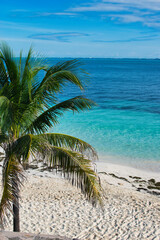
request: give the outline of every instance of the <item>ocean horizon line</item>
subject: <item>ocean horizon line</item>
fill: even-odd
[[[120,58],[116,57],[75,57],[77,56],[73,57],[70,56],[66,57],[60,57],[52,56],[54,57],[48,56],[44,56],[40,57],[37,57],[37,59],[44,59],[42,58],[49,59],[101,59],[116,60],[160,60],[160,58],[152,58],[138,57],[140,58],[136,57],[118,57]],[[23,56],[22,59],[27,57],[28,56]],[[19,56],[17,56],[14,58],[19,58]]]
[[[47,59],[58,59],[56,58],[65,59],[110,59],[121,60],[125,59],[123,60],[160,60],[160,58],[142,58],[144,57],[140,58],[137,57],[133,58],[129,58],[125,57],[127,58],[121,57],[123,58],[119,57],[120,58],[114,57],[48,57],[46,56]]]

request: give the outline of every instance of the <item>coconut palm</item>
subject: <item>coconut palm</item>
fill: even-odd
[[[85,86],[86,73],[79,69],[78,61],[72,60],[59,63],[55,66],[49,67],[44,63],[46,61],[34,58],[32,49],[31,47],[25,60],[20,52],[19,59],[15,58],[11,49],[6,43],[2,43],[0,47],[0,145],[3,149],[4,154],[0,156],[3,161],[2,176],[2,180],[3,186],[0,207],[0,215],[1,223],[3,224],[7,216],[8,209],[13,215],[13,231],[20,231],[19,222],[19,207],[20,189],[22,185],[24,177],[24,165],[32,159],[36,159],[43,160],[49,167],[54,168],[63,173],[64,177],[68,179],[74,185],[81,189],[87,199],[94,204],[101,201],[101,188],[97,174],[93,169],[92,159],[97,156],[92,146],[78,138],[63,134],[55,133],[49,133],[49,129],[58,123],[58,119],[62,116],[64,112],[69,110],[73,112],[78,112],[89,109],[95,104],[92,101],[82,96],[78,96],[58,103],[57,94],[63,90],[67,83],[75,85],[82,90]]]

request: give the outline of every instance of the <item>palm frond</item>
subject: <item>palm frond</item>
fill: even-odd
[[[102,190],[98,176],[94,170],[93,168],[92,161],[86,158],[82,155],[81,154],[58,147],[54,147],[53,152],[53,153],[50,158],[50,165],[54,167],[54,166],[59,170],[63,172],[63,176],[69,180],[72,184],[81,189],[82,192],[86,197],[94,206],[98,201],[101,205],[102,204],[102,200],[101,196]]]
[[[82,154],[91,158],[92,159],[96,159],[98,158],[97,154],[95,150],[91,145],[84,141],[80,139],[69,135],[57,133],[48,133],[44,134],[38,135],[41,136],[46,140],[53,146],[62,147],[73,151],[78,152]]]
[[[17,65],[14,58],[13,53],[9,46],[4,42],[2,42],[0,46],[0,50],[1,54],[0,58],[5,62],[6,67],[9,77],[10,81],[15,83],[16,85],[18,82],[17,83],[18,79],[18,72]]]
[[[7,82],[8,84],[8,76],[7,76],[5,67],[3,62],[1,58],[0,60],[0,88],[2,88]]]
[[[32,147],[31,145],[32,150],[39,158],[40,159],[44,160],[44,162],[48,164],[49,167],[57,170],[57,172],[62,172],[63,176],[70,181],[74,185],[78,188],[80,188],[82,192],[86,197],[89,201],[90,201],[95,205],[98,201],[101,205],[102,204],[102,200],[101,196],[102,190],[100,182],[98,176],[94,170],[93,164],[92,161],[81,154],[77,152],[72,151],[65,148],[60,147],[52,146],[48,144],[44,141],[39,141],[40,140],[40,136],[38,136],[38,141],[35,135],[34,137],[33,135],[32,142]]]
[[[36,99],[40,99],[41,97],[41,101],[47,97],[54,102],[55,98],[55,95],[60,92],[67,83],[70,83],[75,85],[79,87],[81,90],[84,89],[86,83],[88,79],[88,76],[86,72],[81,69],[78,68],[79,64],[80,65],[79,61],[75,60],[71,60],[65,62],[59,63],[54,66],[50,68],[44,67],[43,70],[47,72],[46,73],[42,81],[37,84],[33,87],[32,96],[32,98]],[[81,79],[82,77],[83,81]]]
[[[13,101],[10,101],[7,97],[3,96],[0,96],[0,128],[3,133],[5,132],[9,132],[10,131],[15,134],[17,132],[15,132],[17,128],[19,124],[19,119],[21,115],[21,105],[18,104]],[[15,131],[13,131],[13,127],[14,129]],[[17,125],[17,127],[14,126]]]
[[[41,133],[45,131],[54,124],[57,124],[58,122],[58,118],[60,115],[61,117],[65,110],[66,111],[70,110],[74,112],[78,112],[90,109],[94,106],[95,106],[95,103],[92,101],[82,96],[80,96],[67,100],[55,105],[44,112],[33,121],[27,129],[26,127],[26,132],[32,132],[30,133],[37,132]]]
[[[17,139],[17,140],[12,143],[12,151],[20,162],[20,163],[23,162],[27,161],[29,159],[31,151],[32,137],[34,137],[30,134],[23,136]]]
[[[3,143],[7,142],[9,140],[9,136],[5,134],[0,132],[0,144]]]
[[[82,148],[84,149],[84,151],[88,149],[92,151],[96,156],[96,154],[91,146],[91,150],[90,145],[78,139],[74,138],[70,136],[57,134],[51,136],[51,134],[47,134],[33,135],[30,134],[20,138],[16,141],[12,150],[21,161],[25,163],[27,161],[29,151],[34,157],[38,157],[41,161],[42,160],[49,165],[48,166],[52,168],[62,172],[64,177],[71,181],[72,184],[81,189],[81,190],[88,200],[92,202],[92,204],[96,204],[96,202],[102,203],[101,195],[102,189],[100,184],[99,179],[94,169],[93,164],[91,160],[87,158],[81,153],[66,148],[66,144],[70,148],[74,146],[74,150]]]
[[[3,172],[2,177],[3,187],[3,191],[0,206],[0,218],[1,224],[3,224],[5,219],[6,216],[7,218],[7,211],[8,209],[11,213],[12,211],[12,205],[13,201],[14,201],[20,197],[19,192],[20,194],[20,188],[22,184],[24,177],[23,172],[21,167],[14,156],[12,155],[5,157],[5,159],[3,165]]]
[[[8,85],[10,96],[9,98],[9,94],[7,97],[10,99],[14,99],[14,102],[18,103],[19,102],[20,88],[19,70],[18,64],[15,57],[14,56],[12,51],[8,45],[4,42],[2,42],[0,46],[0,58],[3,62],[5,66],[6,72],[8,78],[8,82],[9,86]]]
[[[26,79],[28,76],[30,68],[30,63],[33,50],[31,46],[30,49],[29,49],[27,57],[25,61],[25,66],[24,67],[22,79],[22,84],[23,86],[24,82],[26,82]]]
[[[18,66],[18,69],[19,79],[21,79],[22,69],[22,51],[21,49],[20,54]]]
[[[85,84],[85,80],[87,83],[88,78],[87,77],[87,73],[83,70],[78,67],[82,64],[77,60],[75,59],[73,60],[69,60],[64,62],[60,62],[48,69],[47,68],[46,74],[42,82],[41,83],[40,87],[47,83],[48,85],[48,80],[54,80],[53,84],[56,83],[56,79],[58,80],[57,85],[59,81],[60,84],[64,84],[62,80],[70,82],[76,85],[81,89],[84,89]],[[81,81],[81,77],[83,77],[83,81]]]
[[[0,123],[1,130],[2,132],[6,132],[11,126],[13,122],[13,113],[12,104],[8,98],[4,96],[0,96]]]

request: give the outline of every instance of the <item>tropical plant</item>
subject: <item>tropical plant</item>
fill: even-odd
[[[13,214],[13,231],[20,231],[19,222],[19,207],[20,189],[22,185],[24,177],[24,164],[29,163],[30,159],[39,158],[49,165],[48,166],[62,171],[65,177],[74,185],[81,189],[87,199],[94,204],[101,201],[101,188],[97,174],[93,169],[92,159],[97,156],[95,151],[91,145],[75,137],[63,134],[55,133],[49,133],[50,128],[58,123],[58,118],[62,116],[64,112],[69,110],[74,112],[78,112],[89,109],[95,104],[92,101],[82,96],[78,96],[58,103],[57,94],[63,90],[67,83],[75,85],[84,90],[86,73],[79,68],[79,64],[77,60],[71,60],[59,63],[57,65],[50,67],[46,65],[44,60],[39,60],[38,58],[34,58],[32,49],[31,47],[26,58],[22,58],[21,52],[19,59],[15,58],[11,49],[6,43],[2,43],[0,47],[0,145],[3,150],[3,156],[0,156],[3,161],[2,176],[3,189],[2,190],[2,197],[0,205],[0,215],[1,223],[4,223],[8,210]]]

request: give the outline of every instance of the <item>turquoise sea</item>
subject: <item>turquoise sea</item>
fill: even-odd
[[[160,171],[160,60],[156,59],[84,59],[78,59],[84,65],[81,67],[90,73],[90,81],[86,91],[82,93],[93,100],[97,103],[97,107],[88,112],[77,114],[66,112],[60,120],[60,124],[53,128],[52,131],[59,132],[72,135],[82,139],[94,146],[98,153],[100,160],[125,165],[133,166],[139,168],[149,169],[153,171]],[[59,100],[67,99],[81,94],[79,90],[72,86],[67,86]],[[53,58],[48,60],[51,65],[67,59],[57,59]]]

